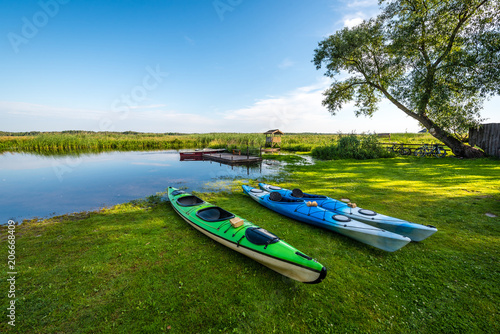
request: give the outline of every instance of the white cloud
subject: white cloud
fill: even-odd
[[[365,20],[369,19],[372,15],[366,13],[361,11],[359,11],[352,13],[348,13],[344,15],[339,23],[343,25],[343,27],[346,27],[351,28],[360,24]]]
[[[364,21],[364,19],[359,17],[355,17],[357,18],[349,19],[344,19],[344,27],[346,27],[351,28],[360,24]]]
[[[94,110],[69,108],[53,107],[42,105],[22,102],[0,101],[0,112],[13,115],[40,117],[56,117],[61,118],[84,119],[90,120],[97,119],[102,116],[105,112]]]
[[[281,96],[275,96],[260,100],[250,106],[225,112],[223,117],[224,123],[233,124],[244,124],[248,132],[261,132],[271,129],[278,128],[286,132],[310,132],[333,133],[341,132],[345,133],[356,132],[413,132],[418,130],[417,122],[407,117],[388,102],[381,103],[380,110],[372,119],[365,117],[355,117],[353,103],[345,105],[343,109],[333,117],[322,104],[324,90],[328,87],[331,81],[327,78],[323,78],[312,85],[301,87]]]
[[[355,26],[360,24],[364,20],[369,19],[378,15],[379,13],[378,0],[357,0],[353,1],[345,0],[342,1],[342,5],[334,7],[334,10],[341,14],[338,16],[343,15],[340,19],[334,22],[334,27],[333,32],[328,33],[328,35],[334,34],[338,30],[345,27],[351,28]]]
[[[173,132],[188,131],[195,132],[203,128],[214,126],[216,122],[213,118],[170,110],[163,104],[145,105],[139,105],[115,112],[111,110],[96,110],[73,108],[64,108],[21,102],[0,101],[0,130],[7,131],[56,131],[74,129],[94,131],[124,131],[131,130],[147,132]]]
[[[322,92],[328,85],[328,79],[323,79],[313,85],[298,88],[282,96],[276,97],[270,97],[266,99],[259,100],[249,107],[229,111],[225,113],[224,118],[227,120],[248,122],[253,128],[260,127],[260,130],[267,128],[284,128],[293,124],[300,123],[310,118],[309,112],[313,111],[318,117],[318,111],[322,110],[323,114],[327,114],[321,103],[323,97]]]
[[[166,105],[164,104],[154,104],[152,105],[139,105],[131,106],[130,109],[135,109],[139,110],[148,109],[152,109],[166,107]]]
[[[162,104],[131,108],[128,112],[122,114],[105,111],[63,108],[54,108],[47,106],[15,102],[0,102],[0,124],[8,131],[54,131],[76,129],[95,131],[125,131],[130,130],[144,132],[183,132],[187,133],[226,132],[262,132],[276,128],[286,132],[320,132],[324,133],[377,132],[415,132],[419,130],[418,123],[404,114],[387,101],[380,103],[380,110],[371,118],[355,117],[353,104],[348,104],[333,117],[322,104],[323,93],[331,82],[329,78],[320,78],[315,83],[297,88],[283,94],[260,99],[248,106],[223,112],[186,112],[175,110],[170,110]]]

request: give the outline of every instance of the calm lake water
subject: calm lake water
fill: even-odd
[[[69,213],[96,209],[145,197],[165,190],[168,186],[185,187],[190,191],[217,190],[225,180],[236,178],[249,179],[256,179],[262,176],[276,174],[280,169],[279,165],[266,163],[250,168],[245,166],[233,167],[209,161],[180,161],[179,151],[149,151],[145,152],[111,152],[73,156],[54,156],[50,157],[21,153],[5,153],[0,155],[0,224],[6,224],[9,219],[20,222],[24,219],[36,217],[40,218]]]

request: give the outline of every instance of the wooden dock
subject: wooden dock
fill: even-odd
[[[239,155],[228,153],[216,153],[212,154],[203,154],[203,160],[209,160],[219,162],[224,164],[233,165],[249,164],[261,162],[262,158],[257,156],[245,155]]]

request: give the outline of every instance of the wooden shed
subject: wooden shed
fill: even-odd
[[[472,146],[477,146],[484,150],[487,155],[493,156],[500,157],[500,123],[490,123],[486,124],[482,124],[477,128],[469,128],[469,144]]]
[[[280,147],[281,143],[281,137],[284,133],[282,132],[278,129],[272,129],[274,130],[269,130],[264,133],[266,136],[266,140],[265,147],[269,147],[272,148],[276,147]]]

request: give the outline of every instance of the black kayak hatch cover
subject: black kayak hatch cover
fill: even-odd
[[[234,214],[231,213],[219,207],[210,207],[199,210],[196,214],[198,217],[205,221],[212,222],[216,222],[231,219],[235,217]]]
[[[272,201],[278,202],[282,200],[282,196],[279,192],[273,191],[275,192],[271,192],[269,196],[269,199]]]
[[[267,245],[275,243],[279,241],[279,237],[264,229],[259,227],[251,227],[246,229],[245,233],[245,237],[246,237],[248,241],[256,245]]]
[[[297,198],[301,198],[305,195],[304,194],[301,189],[296,188],[292,190],[292,196]]]
[[[201,204],[205,203],[203,200],[193,195],[188,195],[190,196],[184,196],[177,199],[177,204],[184,207],[196,206]]]

